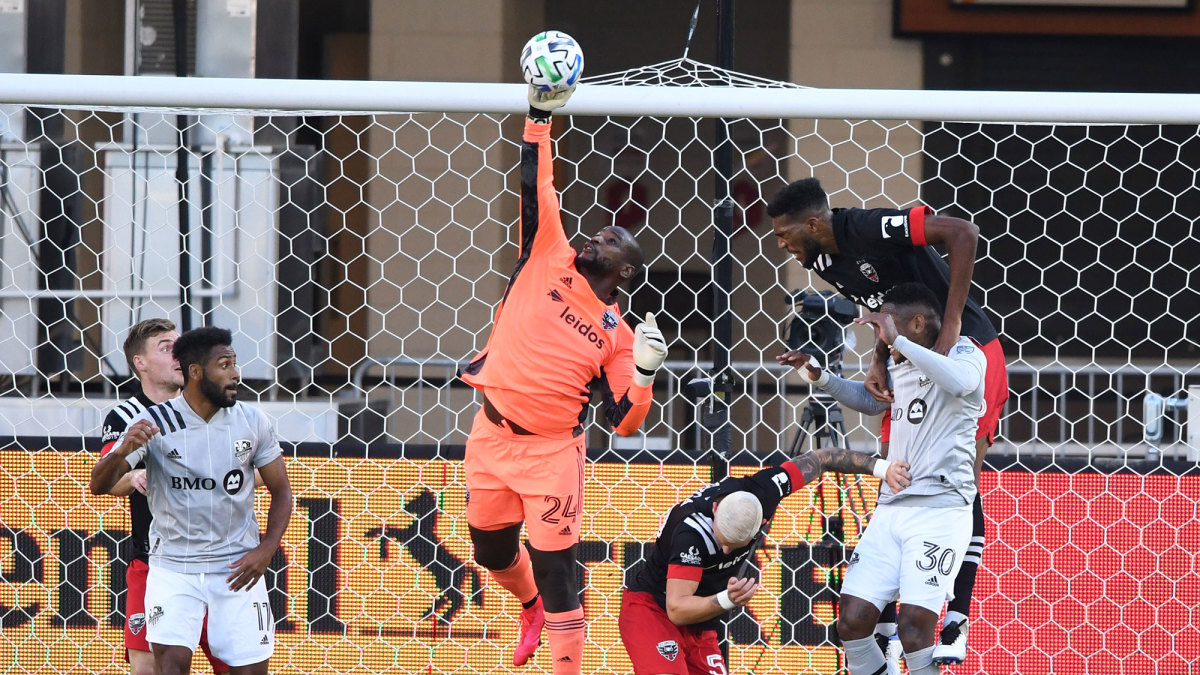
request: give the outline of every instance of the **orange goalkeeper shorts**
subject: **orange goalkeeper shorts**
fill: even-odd
[[[524,522],[530,544],[539,551],[563,550],[577,543],[580,535],[586,435],[565,439],[551,439],[539,436],[516,434],[504,424],[494,424],[481,410],[476,414],[466,445],[464,466],[468,493],[466,514],[468,524],[476,529],[495,530]]]

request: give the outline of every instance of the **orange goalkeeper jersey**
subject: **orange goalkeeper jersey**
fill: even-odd
[[[492,332],[484,349],[463,370],[462,379],[484,393],[503,416],[540,436],[569,438],[585,418],[592,391],[600,390],[605,417],[618,434],[627,435],[639,429],[651,404],[652,390],[633,383],[635,368],[632,353],[634,335],[613,298],[601,301],[575,265],[576,253],[565,236],[554,186],[549,124],[536,124],[527,118],[521,152],[520,257],[495,315]]]

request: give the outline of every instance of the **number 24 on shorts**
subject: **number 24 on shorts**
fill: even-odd
[[[544,496],[544,501],[551,506],[539,517],[543,521],[552,524],[558,524],[562,519],[573,520],[578,514],[578,504],[573,504],[574,496],[569,494],[564,501],[556,496]]]

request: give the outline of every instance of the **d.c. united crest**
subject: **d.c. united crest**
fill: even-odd
[[[860,272],[869,280],[876,283],[879,281],[879,276],[872,264],[865,260],[859,260],[858,263]]]

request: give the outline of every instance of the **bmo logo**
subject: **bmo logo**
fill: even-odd
[[[195,478],[172,476],[170,482],[172,489],[181,490],[206,490],[210,491],[216,489],[216,481],[211,478],[205,478],[199,477]]]

